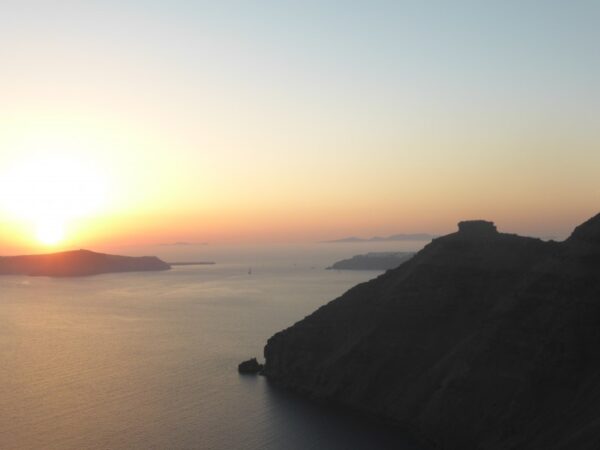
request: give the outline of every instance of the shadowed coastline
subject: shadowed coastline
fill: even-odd
[[[154,256],[133,257],[98,253],[87,250],[77,250],[47,254],[0,257],[0,275],[18,275],[64,277],[87,276],[106,273],[169,270],[171,266],[158,258]]]

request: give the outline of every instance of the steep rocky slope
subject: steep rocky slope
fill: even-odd
[[[434,240],[409,261],[371,281],[359,285],[291,327],[271,337],[265,348],[265,375],[272,381],[310,397],[336,403],[390,420],[438,449],[600,449],[600,214],[577,228],[567,241],[559,243],[498,233],[491,222],[476,221],[460,223],[458,232]]]

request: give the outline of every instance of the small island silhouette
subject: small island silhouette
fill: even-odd
[[[105,254],[82,249],[78,250],[44,254],[0,257],[0,275],[18,275],[64,277],[85,276],[118,272],[155,271],[169,270],[171,266],[167,263],[154,256],[135,257]]]
[[[350,258],[337,261],[329,267],[325,270],[388,270],[397,267],[414,255],[414,252],[369,252],[371,253],[356,255]]]

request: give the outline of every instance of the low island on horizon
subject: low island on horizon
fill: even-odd
[[[162,271],[171,269],[171,265],[154,256],[143,256],[139,257],[115,255],[94,252],[89,250],[77,250],[43,254],[12,256],[0,256],[0,275],[19,275],[36,276],[67,277],[88,276],[108,273],[154,271]]]
[[[381,242],[408,241],[429,241],[438,237],[437,235],[426,233],[401,233],[388,236],[375,236],[368,238],[363,238],[355,236],[351,236],[343,238],[330,240],[320,241],[321,244],[342,243]]]
[[[330,266],[325,269],[327,270],[368,270],[376,271],[387,270],[395,268],[413,256],[415,252],[371,252],[364,254],[356,255],[350,258],[344,259],[337,261]]]

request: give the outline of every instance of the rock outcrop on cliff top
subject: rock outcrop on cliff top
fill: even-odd
[[[479,221],[460,222],[458,232],[436,239],[401,266],[355,287],[291,327],[271,337],[266,345],[264,374],[275,383],[316,399],[332,402],[387,419],[436,448],[451,449],[593,450],[600,448],[600,214],[575,229],[571,237],[561,243],[499,233],[491,222]]]

